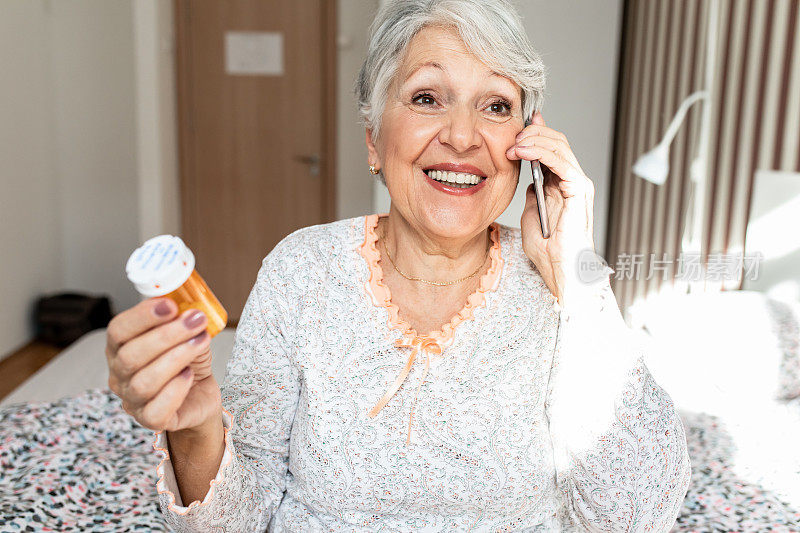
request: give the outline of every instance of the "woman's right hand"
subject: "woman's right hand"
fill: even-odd
[[[207,319],[201,311],[190,309],[178,316],[177,304],[167,298],[150,298],[115,316],[108,325],[106,355],[109,368],[109,387],[122,401],[123,409],[130,414],[143,426],[156,431],[164,430],[172,432],[200,428],[215,419],[221,422],[221,395],[219,386],[211,370],[210,336],[206,330]]]

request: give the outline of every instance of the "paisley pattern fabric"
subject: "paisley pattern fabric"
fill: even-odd
[[[774,332],[778,340],[778,344],[782,352],[779,376],[779,383],[778,398],[789,400],[800,397],[800,305],[769,299],[766,304],[770,313]]]
[[[154,481],[159,458],[152,452],[152,431],[141,426],[122,409],[120,399],[108,389],[93,389],[75,396],[48,403],[19,403],[0,408],[0,498],[0,531],[172,532],[160,509]],[[672,533],[689,533],[724,531],[797,533],[800,529],[800,506],[791,504],[791,494],[776,490],[772,479],[763,479],[763,472],[744,471],[737,457],[741,450],[740,434],[730,434],[730,425],[718,418],[704,413],[683,412],[679,411],[685,427],[692,466],[692,480]],[[776,403],[765,414],[769,424],[775,419],[795,422],[779,425],[773,438],[792,443],[800,424],[800,398],[784,403]],[[793,455],[775,460],[776,476],[792,479],[800,478],[798,459]],[[196,530],[209,529],[201,525]]]
[[[596,287],[596,298],[566,315],[522,250],[520,229],[494,225],[497,252],[491,266],[499,272],[448,337],[414,343],[370,291],[370,279],[380,275],[362,252],[375,238],[376,214],[301,229],[282,240],[264,260],[238,326],[233,353],[222,388],[226,447],[220,469],[203,501],[182,502],[169,460],[166,434],[158,433],[154,446],[162,459],[157,469],[159,500],[166,522],[177,531],[668,531],[674,523],[689,485],[690,471],[685,431],[668,394],[655,383],[645,364],[646,349],[623,324],[606,276]],[[401,386],[374,418],[368,415],[408,364],[411,368]],[[413,349],[436,342],[435,357],[411,357]],[[415,411],[409,440],[409,415]]]

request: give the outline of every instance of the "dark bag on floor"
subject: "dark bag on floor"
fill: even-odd
[[[67,346],[85,334],[95,329],[106,327],[112,316],[110,300],[105,296],[96,297],[77,293],[61,293],[40,298],[37,302],[35,309],[35,318],[38,340],[60,346]]]

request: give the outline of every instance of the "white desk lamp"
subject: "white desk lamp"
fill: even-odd
[[[676,113],[660,143],[653,149],[639,157],[633,166],[633,172],[638,176],[657,185],[664,185],[669,171],[669,147],[685,117],[689,107],[697,101],[703,99],[708,99],[708,91],[697,91],[686,98]],[[698,166],[700,162],[698,157],[692,164],[691,172],[694,180],[699,170]]]

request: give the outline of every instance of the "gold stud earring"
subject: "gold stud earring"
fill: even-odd
[[[375,167],[374,165],[370,165],[369,168],[370,173],[374,175],[375,175],[379,174],[380,170]]]

